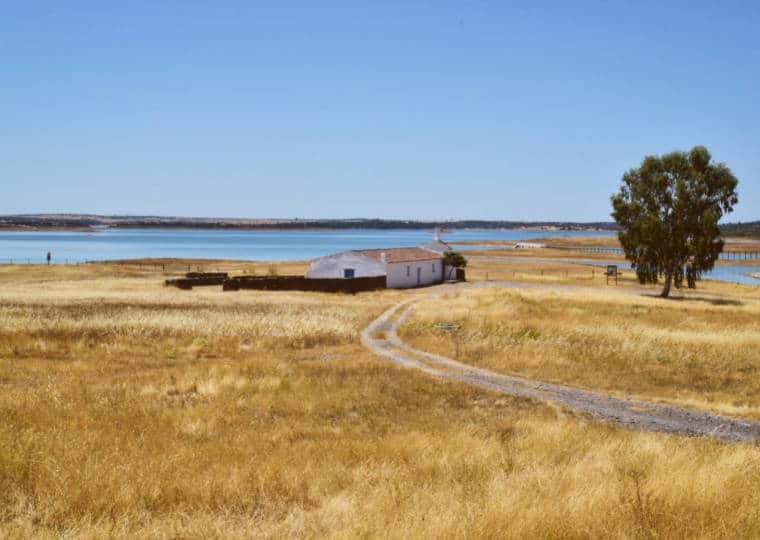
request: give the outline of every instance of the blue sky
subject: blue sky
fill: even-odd
[[[609,220],[609,198],[624,171],[638,164],[644,155],[705,144],[717,160],[727,162],[739,179],[740,202],[730,221],[760,219],[760,2],[576,2],[344,2],[73,2],[6,2],[0,14],[0,213],[73,212],[210,216],[293,217],[475,218],[518,220]]]

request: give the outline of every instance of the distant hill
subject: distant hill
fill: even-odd
[[[432,229],[438,227],[445,229],[526,229],[549,230],[617,230],[615,222],[556,222],[546,221],[538,222],[471,220],[437,221],[369,219],[259,219],[237,218],[203,218],[147,216],[112,216],[65,214],[38,214],[36,215],[12,215],[0,216],[0,229],[23,230],[92,230],[105,227],[114,228],[214,229],[276,229],[287,230],[310,229]]]
[[[760,221],[752,221],[754,222],[738,223],[729,223],[720,226],[721,231],[725,237],[755,237],[760,238]]]
[[[337,219],[277,219],[138,216],[126,216],[75,214],[29,214],[0,216],[0,230],[94,230],[101,228],[207,229],[269,230],[342,229],[431,229],[435,228],[450,229],[519,229],[585,231],[613,231],[618,229],[617,223],[611,222],[512,221],[504,220],[446,220],[440,221],[418,220],[391,220],[375,218]],[[728,223],[720,226],[723,235],[729,237],[760,237],[760,221],[740,223]]]

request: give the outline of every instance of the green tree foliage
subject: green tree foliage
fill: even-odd
[[[705,147],[696,146],[689,152],[674,152],[660,156],[646,156],[638,169],[632,169],[623,175],[620,191],[612,197],[613,217],[621,227],[618,235],[627,259],[631,262],[641,283],[658,283],[659,278],[664,277],[665,281],[661,296],[668,297],[672,283],[681,288],[685,277],[690,288],[694,286],[702,272],[711,270],[724,246],[717,223],[723,215],[732,211],[738,200],[736,189],[738,182],[726,164],[711,162],[711,155]]]
[[[453,269],[456,268],[463,268],[467,266],[467,261],[465,257],[460,253],[455,251],[449,251],[444,254],[444,267],[450,267],[449,274],[446,279],[451,279],[454,272]]]
[[[467,266],[467,261],[465,257],[460,253],[455,251],[450,251],[445,253],[444,258],[444,264],[451,267],[458,268],[463,268]]]

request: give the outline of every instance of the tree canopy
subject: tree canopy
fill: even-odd
[[[450,251],[445,253],[444,257],[444,261],[445,265],[456,268],[462,268],[466,267],[467,263],[466,259],[461,253],[454,251]]]
[[[630,170],[624,174],[619,192],[612,197],[613,217],[621,227],[618,236],[627,258],[631,263],[641,283],[657,283],[663,276],[665,281],[661,296],[668,297],[672,283],[681,288],[685,276],[690,287],[694,286],[701,273],[712,269],[723,248],[718,223],[723,215],[732,211],[738,200],[736,189],[738,180],[724,163],[714,163],[708,150],[702,146],[696,146],[689,152],[678,151],[659,156],[646,156],[639,168]]]
[[[463,268],[467,266],[467,261],[465,257],[460,253],[455,251],[449,251],[445,253],[443,258],[444,262],[444,269],[448,266],[449,272],[447,279],[451,278],[454,273],[454,268]]]

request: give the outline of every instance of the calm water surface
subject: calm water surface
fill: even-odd
[[[432,232],[423,230],[377,230],[259,231],[197,230],[134,229],[106,229],[95,232],[73,232],[69,231],[43,232],[0,232],[0,263],[43,263],[48,250],[52,253],[54,263],[72,263],[89,261],[168,257],[251,260],[303,260],[351,249],[415,246],[432,240]],[[561,231],[484,230],[454,230],[442,236],[448,242],[488,240],[527,240],[544,237],[566,236],[611,236],[612,232]],[[746,276],[750,272],[760,272],[760,266],[720,265],[711,274],[704,276],[745,283],[760,284],[760,280]]]
[[[271,231],[187,230],[146,229],[105,229],[95,232],[0,232],[0,262],[43,262],[47,252],[52,251],[53,262],[76,262],[156,257],[201,258],[248,260],[297,260],[310,259],[349,249],[362,249],[415,246],[432,240],[432,232],[423,230],[365,230]],[[470,240],[521,240],[551,236],[584,236],[613,234],[566,231],[475,230],[459,230],[443,235],[444,239],[450,242]]]

